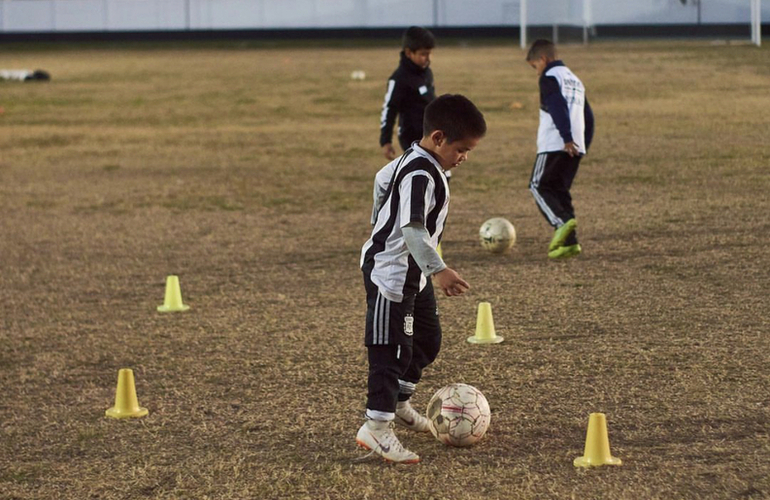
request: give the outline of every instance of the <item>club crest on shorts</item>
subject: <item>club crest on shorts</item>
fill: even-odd
[[[414,335],[413,334],[414,322],[414,318],[411,314],[407,314],[404,319],[404,331],[405,335],[410,336]]]

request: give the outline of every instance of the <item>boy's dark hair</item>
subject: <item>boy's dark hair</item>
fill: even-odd
[[[458,94],[444,94],[433,101],[427,106],[424,112],[423,127],[423,135],[428,136],[437,129],[443,131],[446,136],[448,142],[470,138],[480,138],[485,135],[487,127],[483,115],[471,101],[462,95]]]
[[[540,57],[545,56],[551,59],[556,59],[556,48],[554,43],[549,40],[543,39],[537,39],[532,44],[526,56],[526,61],[532,61],[540,59]]]
[[[422,49],[433,49],[435,46],[435,37],[430,31],[424,28],[416,26],[412,26],[405,31],[402,38],[402,49],[408,49],[413,52]]]

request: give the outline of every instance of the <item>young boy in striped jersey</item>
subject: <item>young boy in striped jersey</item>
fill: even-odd
[[[548,248],[548,256],[553,259],[569,258],[580,254],[582,250],[577,238],[577,224],[570,189],[582,157],[587,151],[592,140],[594,129],[593,113],[586,98],[585,88],[581,80],[557,58],[555,45],[547,40],[542,39],[534,41],[525,59],[536,70],[539,77],[540,101],[540,122],[537,138],[537,154],[529,186],[538,207],[547,220],[555,229],[554,234]]]
[[[403,447],[393,432],[393,422],[418,432],[429,431],[427,419],[411,407],[409,400],[421,378],[423,369],[435,360],[440,348],[442,334],[432,281],[448,296],[460,295],[469,289],[469,284],[443,262],[436,249],[441,239],[449,207],[449,186],[445,173],[464,162],[486,132],[485,118],[472,102],[460,95],[443,95],[429,104],[425,111],[422,139],[409,147],[402,156],[389,163],[377,173],[374,186],[373,232],[362,249],[361,262],[367,299],[367,310],[365,336],[369,366],[366,420],[357,433],[356,443],[390,461],[404,463],[417,463],[419,456]]]

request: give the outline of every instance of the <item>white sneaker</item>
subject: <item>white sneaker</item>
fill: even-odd
[[[356,441],[358,445],[372,452],[381,455],[385,460],[397,463],[417,463],[421,460],[418,455],[404,448],[393,432],[392,422],[369,420],[366,421],[359,430],[356,437]]]
[[[395,423],[417,432],[430,432],[428,419],[413,408],[408,400],[397,403],[395,414]]]

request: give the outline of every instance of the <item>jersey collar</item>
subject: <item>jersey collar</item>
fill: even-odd
[[[446,172],[440,164],[432,154],[428,151],[419,146],[419,142],[415,141],[412,145],[413,150],[418,154],[423,157],[427,158],[439,171],[445,174]]]
[[[560,66],[564,66],[564,63],[560,60],[556,60],[547,64],[543,71],[543,75],[544,74],[549,70],[554,67]]]

